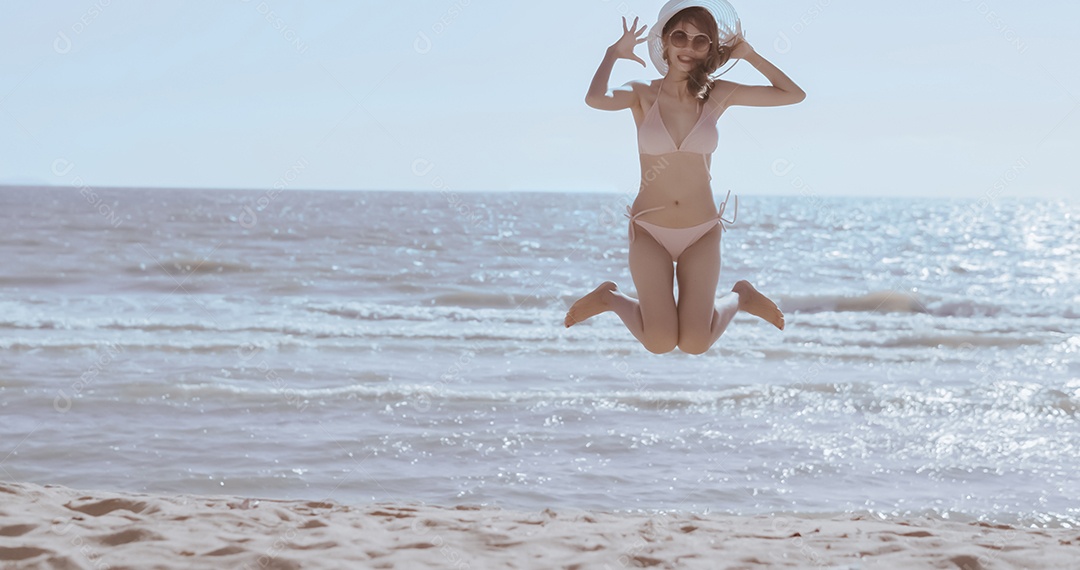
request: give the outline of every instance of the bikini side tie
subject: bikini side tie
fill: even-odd
[[[725,199],[720,205],[718,209],[718,219],[723,232],[728,230],[724,223],[734,225],[737,219],[738,205],[738,195],[735,196],[735,204],[734,213],[732,219],[728,220],[723,217],[729,200],[731,196],[731,191],[729,190]]]
[[[632,243],[635,237],[635,221],[638,217],[647,213],[664,209],[663,206],[644,210],[634,215],[631,215],[631,205],[626,205],[626,212],[624,216],[630,219],[629,228],[629,238]]]

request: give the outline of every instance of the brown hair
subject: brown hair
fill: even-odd
[[[663,57],[667,62],[668,35],[677,25],[683,22],[689,23],[705,33],[713,40],[706,57],[691,71],[687,87],[689,94],[694,97],[703,101],[708,101],[715,80],[709,76],[730,60],[732,48],[728,46],[720,44],[718,26],[713,16],[707,9],[700,7],[690,7],[676,13],[665,25],[662,31],[663,44],[664,48]]]

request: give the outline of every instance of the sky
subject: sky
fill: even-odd
[[[270,189],[635,192],[640,174],[632,113],[591,110],[583,99],[606,48],[621,36],[621,16],[638,16],[651,27],[663,1],[603,0],[516,1],[502,0],[352,1],[220,0],[51,0],[47,2],[0,0],[5,16],[0,24],[0,183],[63,186]],[[1076,195],[1072,164],[1080,152],[1080,76],[1077,71],[1079,3],[990,0],[914,0],[902,3],[859,0],[733,0],[750,44],[809,93],[799,105],[768,108],[735,107],[719,119],[720,145],[713,159],[713,190],[765,195],[1066,198]],[[659,77],[655,68],[620,59],[609,84]],[[767,84],[766,78],[742,61],[724,78],[744,84]],[[645,44],[636,53],[648,62]]]

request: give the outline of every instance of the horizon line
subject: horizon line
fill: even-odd
[[[460,193],[471,194],[557,194],[561,193],[607,195],[628,194],[617,190],[557,189],[528,189],[479,190],[467,189],[401,188],[386,189],[366,188],[347,189],[335,188],[269,188],[209,187],[154,186],[81,186],[70,184],[22,184],[0,183],[0,191],[9,190],[65,190],[80,191],[84,189],[95,191],[128,191],[135,190],[158,191],[203,191],[269,193],[301,192],[320,193],[342,192],[373,193],[415,193],[448,194]],[[987,196],[952,196],[930,195],[923,196],[901,195],[867,195],[845,194],[784,194],[767,192],[747,194],[748,197],[759,196],[810,199],[917,199],[941,201],[956,200],[982,200]],[[1069,197],[1027,196],[996,196],[994,200],[1045,201],[1070,201]]]

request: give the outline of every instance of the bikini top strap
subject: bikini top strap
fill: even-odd
[[[666,76],[661,78],[660,86],[659,86],[658,90],[653,106],[656,108],[657,112],[660,112],[660,108],[659,106],[660,102],[660,98],[662,94],[663,84]]]

